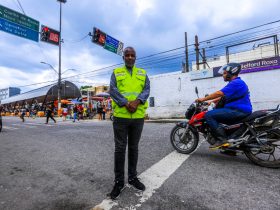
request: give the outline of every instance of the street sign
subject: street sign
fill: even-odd
[[[1,30],[8,33],[21,37],[34,41],[38,42],[38,32],[28,28],[22,26],[4,19],[2,18],[0,18],[0,30]]]
[[[117,53],[117,52],[119,41],[108,35],[106,35],[106,41],[104,47],[106,49],[112,52]]]
[[[110,51],[114,53],[117,53],[117,49],[115,48],[111,45],[106,45],[105,44],[104,49],[108,49],[106,50]]]
[[[47,26],[41,25],[41,36],[40,40],[46,42],[56,45],[59,45],[60,36],[60,32],[50,28]]]
[[[110,36],[99,29],[95,27],[94,27],[93,31],[92,42],[96,43],[97,44],[103,46],[103,48],[114,53],[119,54],[117,55],[122,55],[123,48],[124,44],[116,39]]]
[[[117,50],[117,54],[122,56],[123,52],[124,43],[120,42],[119,42]]]
[[[106,35],[106,41],[105,45],[110,45],[115,48],[118,48],[119,41],[112,37],[108,35]]]
[[[3,18],[10,21],[14,23],[16,23],[22,26],[32,29],[36,31],[39,31],[39,21],[38,21],[27,16],[10,9],[5,7],[1,5],[0,6],[0,18]]]

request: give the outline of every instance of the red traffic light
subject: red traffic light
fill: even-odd
[[[41,41],[43,41],[51,44],[58,45],[59,45],[60,37],[60,32],[43,25],[41,27]]]
[[[48,32],[49,30],[49,28],[47,27],[43,27],[42,31],[44,32]]]

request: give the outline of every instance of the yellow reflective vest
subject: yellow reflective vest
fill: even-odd
[[[132,74],[130,74],[130,73],[125,66],[114,69],[114,74],[116,79],[117,85],[117,87],[119,91],[128,101],[132,101],[137,99],[138,95],[142,92],[145,86],[146,75],[146,71],[144,69],[138,68],[134,66],[132,70]],[[145,112],[148,106],[148,102],[146,100],[145,104],[140,103],[136,111],[137,112],[131,113],[127,110],[125,106],[121,107],[117,105],[117,104],[113,99],[112,103],[112,107],[114,111],[113,115],[116,117],[125,118],[130,118],[134,119],[143,118],[145,117]]]

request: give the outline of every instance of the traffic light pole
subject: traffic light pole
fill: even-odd
[[[66,3],[66,0],[58,0],[60,4],[60,19],[59,30],[60,34],[59,41],[59,63],[58,80],[58,110],[62,109],[61,108],[61,43],[62,41],[61,36],[62,32],[61,34],[62,12],[62,3]]]

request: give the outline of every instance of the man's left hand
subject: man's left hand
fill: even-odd
[[[129,106],[134,110],[134,113],[137,109],[137,108],[141,102],[139,99],[136,99],[136,100],[129,102]]]
[[[200,103],[204,101],[204,98],[199,98],[195,100],[195,102]]]

